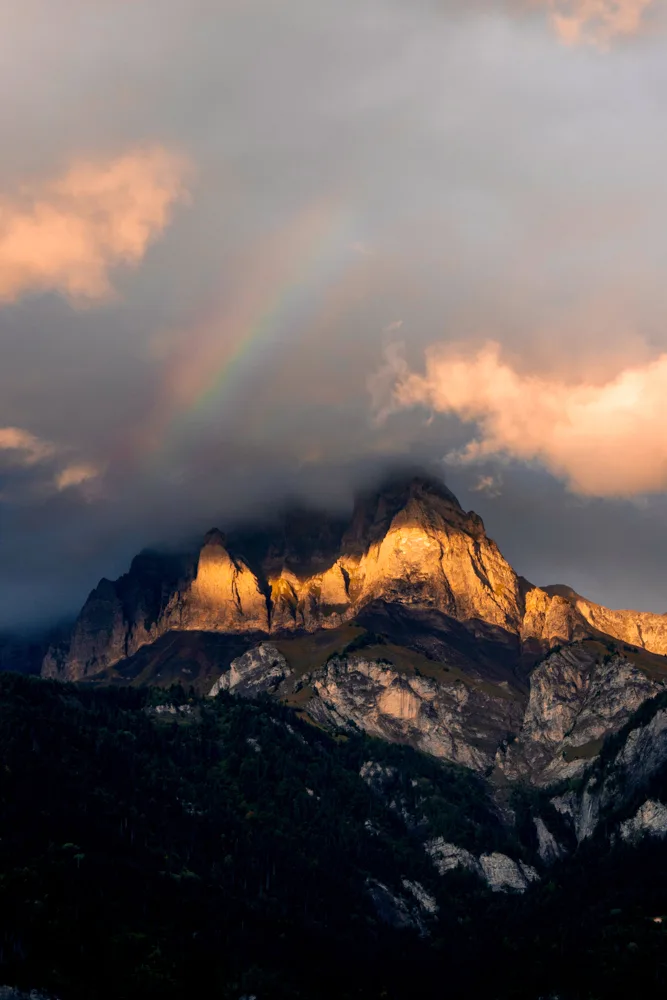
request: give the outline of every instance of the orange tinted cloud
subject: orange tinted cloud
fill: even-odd
[[[615,38],[635,34],[641,29],[645,13],[654,4],[654,0],[546,0],[550,9],[553,26],[563,42],[571,45],[585,43],[605,46]]]
[[[28,431],[15,427],[0,427],[0,451],[9,451],[17,454],[21,465],[31,465],[51,457],[54,453],[53,445],[40,439]]]
[[[98,466],[88,462],[74,462],[67,460],[72,450],[56,446],[51,442],[40,438],[30,432],[18,427],[0,427],[0,452],[9,452],[15,465],[25,468],[42,467],[42,474],[34,480],[39,490],[52,491],[54,487],[58,492],[75,487],[81,487],[102,476],[103,470]]]
[[[169,221],[173,204],[184,196],[185,160],[160,147],[152,147],[133,151],[106,162],[81,160],[73,163],[65,173],[49,180],[24,186],[12,195],[0,196],[0,301],[14,301],[29,292],[58,291],[75,300],[100,299],[110,294],[109,270],[118,264],[135,265],[141,261],[150,242],[162,233]]]
[[[520,373],[501,360],[499,344],[490,343],[475,354],[456,354],[450,350],[432,349],[427,354],[425,375],[412,373],[396,355],[391,361],[395,375],[394,406],[400,408],[422,404],[438,412],[456,414],[461,420],[477,424],[478,434],[456,458],[469,462],[494,456],[504,456],[525,461],[539,461],[554,474],[565,480],[576,493],[598,496],[625,496],[667,489],[667,353],[642,366],[628,367],[604,383],[574,382]]]
[[[62,491],[71,487],[80,486],[100,476],[100,471],[98,467],[88,463],[67,465],[62,471],[57,474],[55,481],[58,490]]]

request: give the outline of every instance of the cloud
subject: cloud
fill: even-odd
[[[7,452],[13,460],[14,467],[31,470],[31,478],[21,487],[41,494],[59,492],[75,487],[80,487],[100,478],[102,470],[91,462],[71,461],[71,448],[59,447],[53,443],[42,439],[28,431],[17,427],[0,427],[0,453]],[[7,491],[2,495],[7,496]]]
[[[667,352],[648,363],[624,369],[603,383],[575,382],[519,372],[500,358],[500,345],[491,342],[474,354],[432,347],[427,353],[425,375],[412,373],[403,358],[394,354],[388,360],[395,372],[393,407],[404,408],[422,404],[440,413],[456,414],[462,421],[476,423],[480,434],[455,456],[462,462],[472,462],[494,456],[503,456],[527,462],[540,462],[552,473],[565,480],[573,491],[592,496],[628,496],[665,490],[667,482]]]
[[[28,466],[38,463],[52,456],[55,450],[52,444],[40,439],[28,431],[15,427],[0,428],[0,451],[8,451],[16,454],[20,464]]]
[[[57,474],[55,481],[58,490],[61,491],[71,487],[80,486],[97,478],[100,474],[100,470],[95,466],[89,463],[70,464]]]
[[[59,291],[73,300],[101,299],[111,294],[109,271],[118,264],[135,265],[141,261],[150,243],[163,232],[169,221],[174,203],[184,197],[185,159],[159,146],[134,150],[111,160],[75,160],[62,176],[39,182],[25,183],[12,194],[0,195],[0,301],[13,302],[29,292]]]
[[[572,45],[584,43],[597,45],[605,47],[617,37],[637,34],[641,30],[645,13],[653,6],[655,0],[546,0],[551,13],[551,21],[559,37],[565,44]]]
[[[478,477],[476,484],[472,488],[472,492],[476,492],[483,493],[490,498],[499,497],[502,493],[502,481],[499,476],[491,475],[483,475]]]

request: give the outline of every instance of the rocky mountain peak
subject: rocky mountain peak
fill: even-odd
[[[466,512],[443,482],[422,473],[396,476],[358,498],[347,524],[323,511],[295,511],[272,526],[225,535],[217,528],[208,532],[198,553],[182,556],[146,552],[134,559],[129,573],[114,582],[105,580],[91,593],[64,648],[52,649],[44,660],[44,673],[74,680],[102,673],[169,632],[196,631],[236,635],[244,633],[280,634],[297,630],[311,633],[338,628],[359,619],[371,606],[388,608],[390,617],[400,614],[434,616],[463,626],[472,637],[493,634],[497,649],[513,650],[523,666],[534,662],[550,647],[602,633],[658,653],[667,652],[667,617],[612,611],[590,603],[566,587],[535,588],[516,575],[474,512]]]
[[[395,518],[401,516],[404,521],[429,522],[435,514],[459,528],[468,518],[455,496],[442,481],[422,473],[406,475],[398,475],[384,481],[379,488],[362,493],[357,497],[349,527],[343,538],[343,550],[350,556],[363,555],[373,543],[383,539]]]

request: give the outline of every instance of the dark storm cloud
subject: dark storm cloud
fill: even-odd
[[[0,14],[6,56],[0,67],[0,299],[0,428],[5,435],[0,472],[0,623],[57,615],[77,604],[100,575],[118,573],[143,543],[176,543],[207,526],[275,508],[288,495],[344,507],[354,486],[400,460],[436,463],[471,441],[471,425],[417,408],[377,421],[384,351],[400,338],[410,371],[421,372],[428,345],[456,342],[473,351],[493,339],[520,379],[536,373],[558,384],[607,384],[631,364],[649,365],[667,346],[663,276],[666,143],[663,136],[667,71],[659,5],[639,2],[458,3],[453,0],[246,0],[60,0],[57,19],[48,0],[9,0]],[[604,601],[660,607],[665,559],[646,539],[663,525],[663,502],[576,501],[557,481],[502,456],[448,473],[468,506],[483,507],[490,531],[520,570],[543,583],[557,575]],[[638,548],[613,575],[615,538],[633,534]],[[528,504],[532,519],[514,515]]]

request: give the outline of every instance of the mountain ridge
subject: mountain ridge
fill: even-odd
[[[558,643],[604,634],[655,653],[667,653],[667,616],[606,609],[561,586],[539,588],[517,575],[486,531],[482,519],[473,512],[465,512],[452,492],[438,478],[413,474],[393,479],[358,497],[348,524],[323,514],[300,512],[282,531],[268,532],[258,544],[251,531],[226,536],[216,528],[207,533],[199,552],[176,557],[148,551],[134,558],[129,572],[116,581],[102,579],[83,606],[68,641],[49,648],[42,665],[42,676],[79,680],[99,675],[171,631],[208,631],[232,634],[261,632],[267,634],[340,628],[376,601],[420,611],[433,609],[459,622],[486,624],[517,638],[517,655],[529,663]],[[300,534],[300,524],[308,524],[305,535]]]

